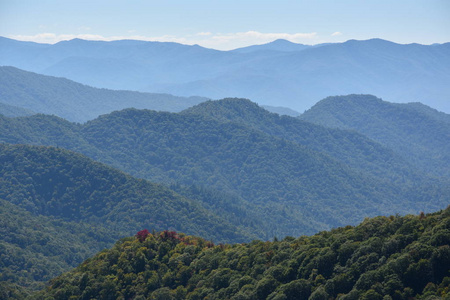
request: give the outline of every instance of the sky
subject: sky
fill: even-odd
[[[50,43],[77,38],[92,40],[109,40],[132,39],[154,41],[167,41],[188,44],[198,44],[205,47],[226,50],[257,44],[264,44],[280,38],[293,42],[311,45],[332,42],[341,42],[351,39],[364,40],[374,38],[380,38],[403,44],[410,43],[430,44],[450,42],[450,0],[305,0],[251,1],[246,0],[198,1],[176,0],[85,0],[0,0],[0,36],[16,39],[44,43]]]

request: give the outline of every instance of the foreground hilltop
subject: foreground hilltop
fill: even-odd
[[[448,299],[450,284],[450,208],[433,214],[401,217],[396,216],[367,219],[355,228],[350,226],[320,233],[310,237],[303,236],[298,238],[287,237],[280,241],[267,242],[255,241],[248,244],[217,245],[200,238],[168,231],[153,233],[143,230],[135,236],[120,240],[112,249],[103,251],[86,261],[74,270],[53,280],[47,289],[35,295],[35,299],[110,299],[114,298],[137,299],[380,299]]]

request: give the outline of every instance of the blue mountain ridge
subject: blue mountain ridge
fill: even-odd
[[[251,48],[222,51],[174,43],[134,41],[115,41],[111,42],[76,40],[60,42],[54,45],[23,42],[0,38],[0,65],[8,65],[43,74],[63,77],[96,87],[166,93],[183,96],[197,95],[215,99],[227,97],[239,97],[248,98],[262,105],[283,106],[302,112],[321,99],[331,95],[360,94],[373,94],[391,102],[420,102],[445,112],[450,112],[450,43],[429,45],[409,44],[399,44],[379,39],[361,41],[353,40],[341,43],[310,46],[298,51],[290,51],[290,47],[301,49],[304,45],[290,43],[286,41],[277,41]]]

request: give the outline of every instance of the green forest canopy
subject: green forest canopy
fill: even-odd
[[[86,261],[74,270],[52,280],[49,287],[36,295],[36,299],[109,299],[113,298],[136,299],[381,299],[449,299],[450,292],[450,207],[445,210],[428,215],[378,217],[366,220],[356,227],[348,226],[318,233],[312,236],[287,237],[280,241],[267,242],[259,241],[233,245],[225,244],[216,245],[203,239],[169,231],[149,233],[145,230],[138,232],[136,236],[120,240],[112,249],[103,251]]]

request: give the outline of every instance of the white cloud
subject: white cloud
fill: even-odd
[[[292,34],[286,33],[263,33],[256,31],[246,31],[248,32],[243,32],[224,34],[218,34],[211,37],[215,40],[227,41],[238,40],[243,40],[247,41],[251,40],[257,42],[269,42],[278,39],[284,39],[288,40],[292,42],[301,42],[314,40],[317,36],[317,33],[314,32],[310,33],[296,33]]]
[[[197,44],[205,47],[217,49],[226,50],[257,44],[267,43],[277,39],[285,39],[297,43],[303,43],[312,44],[322,42],[315,32],[309,33],[263,33],[256,31],[246,31],[248,32],[226,33],[222,33],[200,32],[194,35],[179,36],[169,35],[155,36],[151,37],[132,34],[135,32],[129,32],[131,35],[123,36],[105,36],[93,34],[67,34],[41,33],[34,35],[15,35],[9,36],[9,38],[26,41],[32,41],[40,43],[48,43],[52,44],[61,41],[75,39],[110,41],[128,39],[148,41],[173,42],[192,45]]]
[[[332,36],[340,36],[343,34],[340,32],[335,32],[330,35]]]
[[[200,36],[209,36],[213,34],[210,32],[200,32],[195,35]]]

